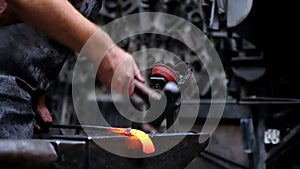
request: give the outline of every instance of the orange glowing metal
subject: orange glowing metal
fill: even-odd
[[[108,131],[121,134],[128,136],[133,136],[137,137],[140,141],[142,145],[143,151],[144,153],[149,154],[155,152],[155,148],[153,143],[152,142],[152,141],[148,135],[142,131],[136,129],[126,128],[109,128]]]

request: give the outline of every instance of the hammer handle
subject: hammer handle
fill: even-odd
[[[160,94],[156,91],[152,89],[143,83],[135,79],[134,78],[133,82],[135,86],[135,93],[137,94],[144,99],[145,99],[146,96],[146,99],[150,98],[154,100],[160,100],[161,98],[161,94]]]

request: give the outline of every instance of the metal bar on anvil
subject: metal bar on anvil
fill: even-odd
[[[150,137],[144,132],[140,130],[128,128],[119,128],[111,127],[95,126],[91,126],[83,125],[85,126],[80,126],[85,129],[89,129],[96,130],[98,135],[99,130],[102,131],[106,131],[106,133],[112,133],[121,134],[127,136],[133,136],[138,139],[141,143],[142,144],[143,152],[147,154],[155,152],[155,148],[152,142]],[[71,126],[63,126],[58,125],[52,127],[65,127],[69,128]],[[78,128],[80,127],[76,126],[74,127]],[[90,140],[90,137],[88,137],[88,140]]]
[[[129,158],[108,152],[104,147],[112,147],[123,150],[130,154],[141,152],[141,148],[135,149],[131,149],[134,147],[128,147],[128,143],[132,140],[125,136],[119,136],[95,135],[90,138],[94,140],[89,145],[89,161],[90,169],[102,168],[105,169],[124,168],[139,169],[161,169],[166,168],[183,169],[196,157],[205,149],[208,143],[208,138],[205,142],[199,143],[199,137],[209,137],[209,134],[193,133],[162,133],[158,134],[150,134],[153,141],[158,151],[162,150],[167,145],[179,138],[184,138],[172,148],[166,151],[153,156],[146,154],[140,158]],[[83,147],[81,148],[75,145],[59,142],[56,146],[59,148],[59,156],[63,156],[64,158],[70,160],[58,161],[62,167],[59,169],[66,169],[62,166],[69,166],[66,168],[72,168],[77,169],[82,158],[82,153]],[[56,139],[51,142],[56,145],[58,139],[59,140],[81,140],[86,139],[90,136],[76,135],[57,136],[52,137]],[[97,144],[102,143],[106,145],[103,147]],[[78,159],[74,159],[74,157],[78,157]]]
[[[135,130],[130,127],[126,128],[116,127],[96,126],[92,125],[67,125],[57,124],[53,124],[49,127],[51,128],[64,129],[83,130],[86,130],[93,131],[93,134],[91,135],[98,134],[102,133],[102,136],[105,132],[105,135],[109,135],[108,133],[112,133],[110,135],[116,135],[123,134],[121,135],[131,136],[136,134],[131,132],[133,131],[131,130]],[[89,137],[85,137],[87,138],[76,139],[79,140],[85,140],[87,141],[92,139]],[[89,133],[90,135],[92,134],[90,133]],[[147,134],[145,133],[144,133],[145,135]],[[142,130],[141,132],[143,133]],[[138,135],[137,137],[139,137]],[[94,133],[95,132],[97,133]]]
[[[121,127],[109,127],[101,126],[85,125],[67,125],[57,124],[53,124],[49,127],[53,128],[64,129],[70,129],[81,130],[86,129],[90,130],[103,131],[108,131],[110,129],[119,128]]]

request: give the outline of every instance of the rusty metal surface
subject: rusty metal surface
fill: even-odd
[[[1,169],[5,169],[7,168],[12,169],[16,168],[17,169],[21,168],[24,169],[28,169],[39,168],[47,165],[57,160],[57,155],[55,150],[53,146],[47,141],[43,140],[0,140],[0,159]]]

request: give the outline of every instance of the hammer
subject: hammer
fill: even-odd
[[[134,78],[133,82],[135,86],[135,91],[133,91],[143,99],[146,100],[150,99],[149,98],[153,100],[158,101],[162,98],[162,95],[156,91],[149,87],[145,84],[135,79]]]

